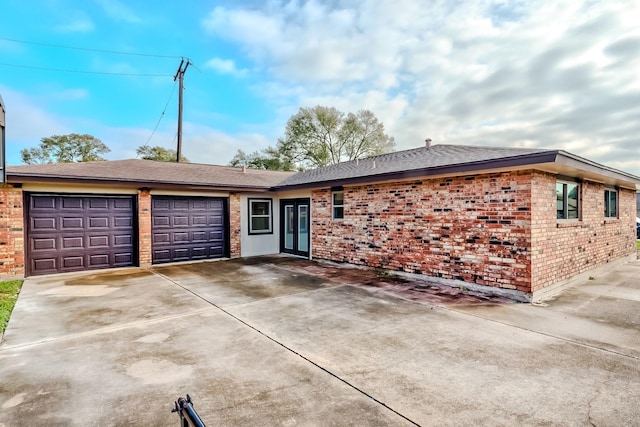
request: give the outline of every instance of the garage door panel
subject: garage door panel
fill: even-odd
[[[30,208],[33,212],[33,210],[43,209],[48,210],[52,210],[56,208],[56,203],[57,197],[40,197],[36,199],[31,199]]]
[[[114,222],[113,226],[117,228],[123,227],[124,228],[132,228],[133,226],[133,218],[131,217],[117,216],[118,217],[113,217],[113,222]]]
[[[85,264],[84,263],[84,257],[80,255],[76,255],[78,256],[63,256],[62,259],[62,267],[66,269],[83,268],[84,268]]]
[[[225,200],[218,198],[198,198],[157,196],[152,199],[152,253],[153,263],[159,263],[224,257],[226,252],[225,231]]]
[[[154,228],[167,227],[170,225],[170,218],[167,216],[154,216],[152,220],[152,226],[153,224]]]
[[[75,197],[68,197],[66,198],[62,198],[60,201],[60,205],[63,210],[66,209],[72,210],[83,209],[84,205],[83,203],[84,199],[83,198]]]
[[[113,246],[117,247],[124,246],[132,246],[133,244],[133,236],[129,234],[125,235],[115,235],[113,238]]]
[[[132,252],[129,252],[125,253],[118,253],[114,254],[114,264],[117,266],[126,266],[131,265],[134,261],[133,253]]]
[[[109,200],[107,199],[99,199],[95,198],[93,199],[89,199],[88,201],[88,205],[89,209],[96,210],[107,210],[109,207]]]
[[[32,218],[30,222],[31,228],[35,230],[40,230],[45,231],[56,230],[56,218]]]
[[[109,245],[109,236],[103,235],[99,236],[89,236],[89,247],[93,248],[104,247],[108,247]]]
[[[71,236],[67,237],[62,237],[61,241],[62,241],[61,249],[73,249],[82,248],[84,245],[83,237],[81,236]]]
[[[56,250],[56,238],[48,238],[44,237],[44,238],[31,239],[31,250]]]
[[[60,226],[62,230],[80,230],[84,228],[84,218],[80,217],[64,217],[60,219]]]
[[[93,229],[98,228],[108,228],[109,226],[109,217],[90,217],[89,220],[89,228]]]
[[[48,195],[29,195],[29,227],[27,231],[28,242],[29,274],[33,275],[121,266],[130,266],[136,263],[134,216],[134,201],[132,197],[112,197]],[[115,212],[115,205],[123,207]]]
[[[110,265],[109,260],[109,255],[107,254],[101,254],[97,255],[88,255],[89,265],[94,267],[103,266],[108,266]]]
[[[48,258],[44,258],[36,260],[33,260],[33,266],[35,270],[45,272],[57,272],[57,257],[50,257]]]

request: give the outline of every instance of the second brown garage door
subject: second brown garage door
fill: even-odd
[[[227,235],[226,198],[204,198],[161,196],[152,196],[152,260],[153,264],[171,262],[210,259],[224,257],[228,255]]]

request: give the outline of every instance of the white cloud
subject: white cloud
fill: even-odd
[[[247,69],[238,69],[235,64],[233,60],[217,58],[213,58],[205,63],[204,68],[212,69],[222,74],[227,74],[232,75],[237,77],[241,77],[247,74]]]
[[[81,17],[68,23],[59,25],[54,28],[60,32],[64,32],[81,33],[90,32],[95,29],[95,25],[92,20],[87,17]]]
[[[364,0],[356,2],[272,1],[250,7],[215,7],[201,24],[208,34],[234,42],[243,56],[271,78],[265,84],[256,84],[254,89],[284,113],[281,125],[301,106],[325,104],[347,111],[369,108],[383,121],[389,133],[395,136],[399,148],[415,147],[430,136],[437,143],[568,148],[574,153],[610,165],[623,165],[630,172],[640,175],[640,119],[640,58],[637,53],[640,46],[640,2],[595,2],[588,0],[573,0],[564,2],[481,0],[461,2],[433,2]]]
[[[98,0],[98,2],[101,6],[106,14],[113,19],[117,21],[122,21],[132,23],[138,23],[142,21],[139,16],[123,3],[118,0]]]

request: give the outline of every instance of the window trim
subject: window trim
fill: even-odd
[[[556,193],[556,221],[582,221],[582,182],[575,180],[563,178],[557,178],[554,193]],[[568,196],[567,185],[577,185],[577,218],[568,218],[568,212],[569,214],[568,205]],[[563,184],[563,217],[559,218],[557,215],[557,184]]]
[[[274,233],[273,226],[273,198],[248,198],[248,235],[259,235],[272,234]],[[268,203],[269,211],[267,215],[253,215],[252,210],[252,204],[255,202],[264,202]],[[269,226],[268,230],[253,230],[252,218],[265,218],[267,217],[269,218]]]
[[[331,211],[332,215],[331,216],[333,221],[343,221],[344,219],[344,190],[332,190],[331,195],[331,207],[332,205]],[[335,204],[335,195],[341,193],[342,195],[342,204],[340,205]],[[336,208],[342,208],[342,217],[336,217]]]
[[[604,198],[605,196],[604,204],[605,202],[604,211],[604,219],[619,219],[619,191],[617,187],[613,187],[607,186],[604,190]],[[612,216],[608,214],[607,210],[608,206],[608,202],[610,202],[610,198],[607,198],[607,193],[611,194],[611,193],[615,194],[615,215]]]

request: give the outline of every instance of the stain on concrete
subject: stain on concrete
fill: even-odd
[[[46,295],[64,297],[98,297],[107,295],[118,290],[118,288],[107,286],[109,285],[95,285],[91,286],[83,285],[77,285],[72,287],[64,286],[56,287],[38,292],[38,295]]]
[[[145,384],[162,384],[179,381],[187,379],[192,375],[193,367],[183,364],[177,364],[169,360],[153,358],[138,361],[127,367],[126,372],[128,376],[141,380]]]
[[[154,334],[146,335],[136,340],[134,341],[136,342],[147,343],[161,343],[165,341],[169,336],[168,334],[162,333],[158,333]]]
[[[6,409],[15,407],[23,403],[26,395],[26,393],[19,393],[4,402],[1,407],[2,409]]]
[[[385,270],[371,269],[320,263],[306,260],[290,260],[286,264],[280,263],[279,267],[292,272],[302,272],[315,277],[322,277],[334,283],[345,284],[366,288],[379,289],[412,301],[440,305],[465,304],[497,304],[514,303],[514,301],[506,297],[472,290],[448,286],[429,281],[427,276],[422,281],[398,276]]]
[[[114,271],[102,270],[98,273],[92,274],[88,274],[84,273],[77,276],[73,276],[65,280],[64,283],[67,286],[93,286],[98,285],[117,286],[129,280],[146,278],[152,274],[151,272],[141,269],[136,269],[130,270],[126,269],[124,270],[118,270]]]

